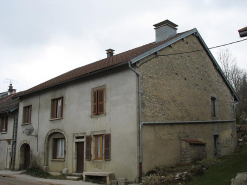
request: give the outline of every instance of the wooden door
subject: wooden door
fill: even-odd
[[[79,142],[75,143],[77,144],[77,173],[82,173],[84,169],[84,142]]]
[[[30,164],[30,146],[28,144],[25,146],[24,157],[24,168],[25,170],[29,168]]]

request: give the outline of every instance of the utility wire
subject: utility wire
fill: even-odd
[[[157,56],[169,56],[174,55],[185,54],[190,53],[197,52],[205,50],[206,49],[200,49],[192,51],[177,53],[172,54],[160,55]],[[221,45],[208,48],[209,49],[213,49],[225,46],[233,44],[247,40],[247,39],[243,39],[238,41],[237,41],[225,44]]]

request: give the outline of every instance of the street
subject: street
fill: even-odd
[[[43,184],[44,185],[44,183],[31,182],[25,181],[19,179],[8,177],[6,177],[0,176],[0,185],[39,185]]]

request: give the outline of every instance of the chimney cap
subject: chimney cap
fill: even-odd
[[[172,22],[167,19],[168,20],[165,20],[159,23],[153,25],[155,28],[156,29],[162,26],[167,25],[168,25],[176,29],[176,27],[179,25],[176,25],[176,24]]]
[[[109,48],[109,49],[106,50],[108,54],[109,53],[113,53],[115,50]]]

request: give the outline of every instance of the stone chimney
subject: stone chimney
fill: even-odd
[[[163,21],[154,25],[153,24],[155,30],[156,36],[156,42],[159,42],[167,39],[176,35],[177,33],[177,28],[175,28],[179,25],[177,25],[172,22],[168,20],[164,20],[166,21]]]
[[[107,50],[107,58],[108,58],[112,56],[113,56],[115,50],[111,49],[107,49],[106,52]]]
[[[16,92],[16,89],[13,89],[12,83],[11,85],[10,83],[8,91],[8,95],[13,94]]]

